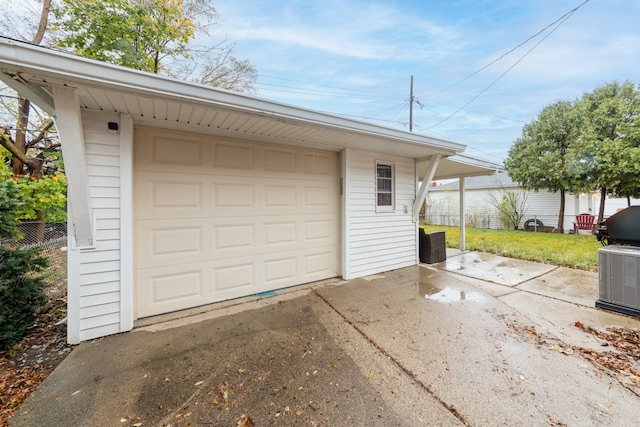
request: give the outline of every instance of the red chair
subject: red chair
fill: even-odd
[[[574,234],[578,234],[578,230],[589,230],[592,234],[595,230],[594,215],[592,215],[587,213],[583,213],[576,216],[576,222],[573,222],[573,226]]]

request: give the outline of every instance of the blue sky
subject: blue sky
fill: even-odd
[[[414,95],[423,107],[414,104],[414,131],[466,144],[469,155],[501,161],[527,122],[533,120],[544,106],[561,99],[571,100],[614,80],[640,83],[640,2],[636,0],[590,0],[549,35],[552,27],[474,76],[451,87],[501,56],[581,4],[585,0],[505,0],[397,1],[283,0],[278,1],[248,0],[218,0],[214,3],[222,21],[209,31],[214,40],[226,36],[235,41],[237,57],[250,59],[259,72],[257,96],[305,108],[344,115],[390,127],[408,130],[410,76],[414,75]],[[475,97],[474,101],[451,117],[442,121]]]

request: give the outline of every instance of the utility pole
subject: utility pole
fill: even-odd
[[[412,132],[413,124],[413,104],[414,100],[413,91],[413,75],[411,76],[410,85],[410,95],[409,122],[409,131]]]

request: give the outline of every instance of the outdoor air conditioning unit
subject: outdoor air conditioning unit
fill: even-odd
[[[596,307],[602,308],[634,316],[640,316],[640,247],[611,245],[599,249],[599,298],[596,302]]]

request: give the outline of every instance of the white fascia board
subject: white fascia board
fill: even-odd
[[[462,153],[459,153],[450,157],[449,156],[449,160],[468,165],[492,170],[496,172],[503,172],[503,167],[501,163],[496,163],[491,161],[478,158],[467,155]]]
[[[496,174],[503,169],[501,164],[460,154],[457,154],[441,160],[439,169],[436,172],[434,179],[440,180],[449,179],[456,179],[461,177],[484,176]],[[426,166],[429,158],[420,159],[418,169],[420,178],[426,175]]]
[[[343,130],[404,143],[410,143],[439,149],[445,156],[463,152],[465,145],[444,140],[393,129],[269,101],[189,82],[182,81],[159,75],[143,72],[83,58],[69,54],[0,37],[0,67],[19,73],[24,72],[47,78],[60,79],[77,84],[122,91],[143,96],[151,96],[176,99],[236,111],[242,111],[283,120],[288,123],[299,124],[306,124]]]

